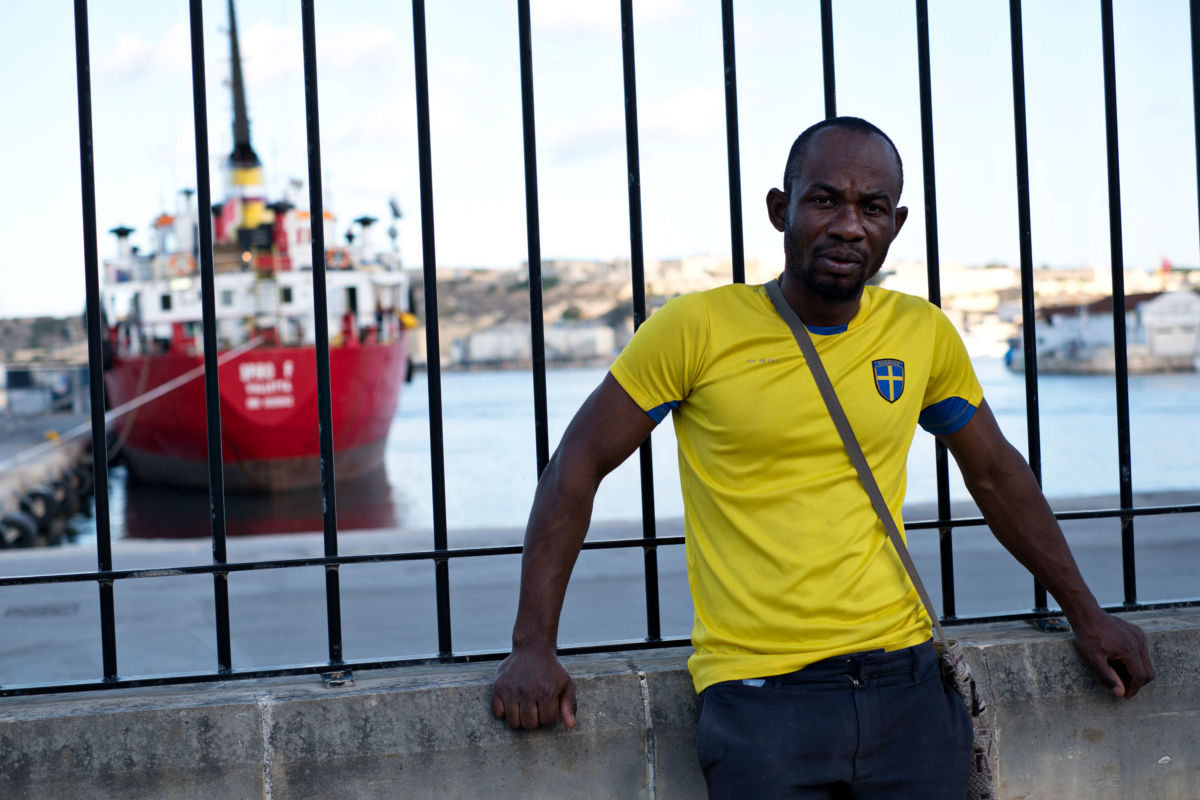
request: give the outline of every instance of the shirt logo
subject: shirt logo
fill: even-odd
[[[891,404],[901,397],[904,387],[904,362],[896,359],[880,359],[872,361],[876,387],[880,395]]]

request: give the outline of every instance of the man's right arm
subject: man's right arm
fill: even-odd
[[[632,399],[609,373],[576,413],[539,481],[525,535],[518,609],[512,640],[513,652],[500,664],[492,689],[492,712],[515,728],[532,729],[554,723],[561,715],[567,727],[575,727],[575,692],[573,683],[555,656],[559,618],[570,575],[589,526],[595,493],[602,478],[627,458],[653,430],[655,423]]]

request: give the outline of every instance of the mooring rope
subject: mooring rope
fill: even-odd
[[[203,375],[206,367],[202,364],[109,411],[105,415],[106,426],[126,414],[174,390]],[[41,443],[0,462],[0,472],[4,472],[12,467],[33,459],[91,431],[91,422],[85,422],[80,424],[53,440]],[[262,343],[262,338],[254,337],[245,343],[218,356],[216,365],[220,366],[252,349]]]

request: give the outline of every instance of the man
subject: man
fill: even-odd
[[[519,607],[511,655],[499,666],[492,694],[493,713],[519,729],[575,721],[575,686],[555,656],[558,618],[570,573],[586,532],[597,484],[673,409],[685,506],[689,579],[696,614],[689,667],[702,703],[697,742],[711,797],[963,798],[971,739],[968,712],[940,675],[930,642],[930,622],[857,477],[790,330],[761,286],[732,285],[672,300],[646,322],[575,417],[539,483],[526,534]],[[900,156],[886,134],[864,120],[847,117],[819,122],[800,135],[787,159],[783,188],[767,192],[768,217],[784,238],[783,296],[808,328],[894,517],[900,519],[907,453],[918,422],[946,443],[996,537],[1051,591],[1072,625],[1079,654],[1115,696],[1131,697],[1154,676],[1141,630],[1102,611],[1084,583],[1027,463],[1000,433],[957,334],[940,311],[922,299],[867,286],[908,215],[898,203],[903,181]]]

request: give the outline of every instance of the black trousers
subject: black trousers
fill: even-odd
[[[972,741],[971,721],[963,702],[943,676],[931,643],[888,653],[881,650],[827,659],[794,673],[754,680],[722,682],[708,687],[700,694],[701,711],[697,737],[698,756],[708,783],[710,800],[772,800],[776,798],[882,800],[964,800]]]

